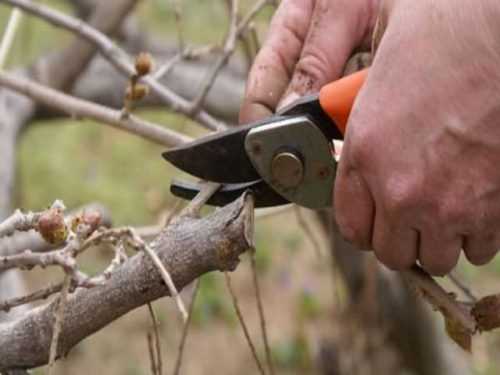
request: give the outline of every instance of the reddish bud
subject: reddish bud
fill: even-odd
[[[90,233],[92,233],[100,227],[102,219],[102,216],[100,212],[96,210],[92,211],[87,211],[83,213],[82,218],[83,223],[89,226],[90,230]]]
[[[135,67],[136,71],[139,76],[143,76],[149,74],[151,71],[153,67],[153,61],[152,56],[148,53],[141,52],[136,58],[135,63]]]
[[[477,302],[475,304],[472,310],[473,315],[477,321],[479,330],[482,331],[490,331],[496,329],[500,327],[500,294],[498,295],[492,295],[484,297]]]
[[[65,223],[64,218],[63,212],[58,209],[49,209],[41,215],[38,221],[38,230],[42,237],[49,243],[55,245],[59,244],[63,242],[67,239],[68,234],[68,230]]]
[[[98,229],[101,224],[102,218],[100,211],[85,211],[75,216],[74,216],[71,222],[71,227],[74,233],[78,230],[78,225],[84,225],[88,227],[88,235],[92,234],[96,230]]]

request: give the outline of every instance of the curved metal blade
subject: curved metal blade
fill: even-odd
[[[238,184],[228,184],[224,185],[208,200],[207,204],[215,206],[223,206],[232,202],[242,195],[245,191],[250,190],[254,196],[256,208],[263,207],[268,207],[289,204],[290,202],[278,194],[262,180],[258,180],[250,183]],[[184,181],[177,180],[173,179],[170,189],[173,195],[185,199],[191,200],[201,191],[201,185]]]
[[[279,117],[272,117],[264,121],[232,129],[205,137],[190,143],[167,151],[162,154],[165,159],[180,169],[188,173],[204,180],[222,183],[238,183],[251,182],[261,178],[253,166],[245,150],[244,144],[246,136],[251,129],[255,127],[260,126],[279,120]]]

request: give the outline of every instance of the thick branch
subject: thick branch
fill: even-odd
[[[253,202],[251,196],[245,195],[232,204],[225,207],[204,218],[181,217],[166,228],[154,243],[154,248],[164,265],[170,272],[176,286],[179,290],[203,274],[215,270],[234,270],[242,253],[253,246],[252,240]],[[148,256],[140,252],[115,271],[110,280],[103,286],[88,290],[80,289],[68,298],[57,354],[64,355],[83,339],[106,326],[112,321],[134,309],[167,294],[167,290],[158,271]],[[58,303],[53,303],[36,309],[14,322],[0,325],[0,371],[15,368],[32,368],[47,363],[50,340],[52,336],[53,313]]]

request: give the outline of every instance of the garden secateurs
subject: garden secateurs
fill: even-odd
[[[182,170],[203,180],[221,183],[221,187],[209,200],[207,204],[221,206],[231,202],[248,190],[253,193],[256,207],[266,207],[292,203],[315,209],[331,206],[336,169],[334,140],[342,140],[353,103],[367,76],[366,69],[323,86],[318,94],[303,97],[272,116],[261,121],[204,137],[188,144],[166,151],[162,156],[168,161]],[[191,200],[201,189],[201,184],[172,180],[171,191],[174,195]]]

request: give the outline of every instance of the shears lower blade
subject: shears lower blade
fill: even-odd
[[[234,201],[246,191],[251,191],[254,196],[254,206],[258,208],[265,207],[270,207],[282,205],[291,203],[281,196],[261,179],[254,182],[239,184],[224,184],[218,191],[213,194],[207,202],[208,205],[219,206],[224,206]],[[202,189],[202,184],[183,181],[174,179],[171,184],[170,190],[175,196],[189,200],[193,199]]]

